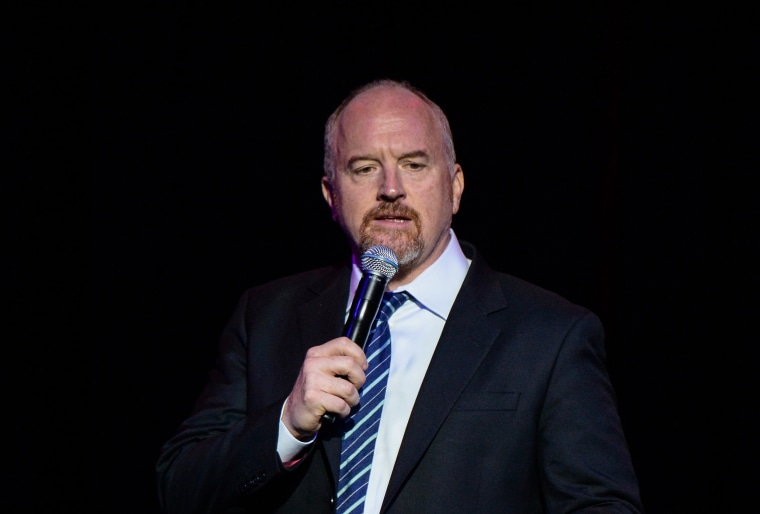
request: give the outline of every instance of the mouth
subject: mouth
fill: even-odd
[[[381,215],[374,218],[377,221],[384,222],[397,223],[399,224],[410,221],[409,217],[388,214],[386,215]]]

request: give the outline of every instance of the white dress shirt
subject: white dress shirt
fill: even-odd
[[[449,243],[443,254],[434,263],[412,282],[393,292],[406,291],[412,295],[413,300],[405,302],[393,315],[389,321],[392,345],[390,372],[365,503],[364,514],[379,512],[396,458],[416,397],[449,313],[467,272],[470,262],[465,256],[452,229]],[[280,421],[278,451],[284,463],[290,461],[309,444],[297,441]],[[354,261],[351,280],[351,292],[347,306],[348,313],[357,287],[362,277],[362,272],[358,263]]]

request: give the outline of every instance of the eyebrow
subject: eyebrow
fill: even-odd
[[[399,160],[414,158],[429,158],[428,152],[421,150],[416,150],[401,155],[398,159]],[[370,161],[376,161],[377,159],[371,157],[365,156],[357,156],[350,159],[347,164],[349,168],[353,167],[356,162],[365,160]]]
[[[427,158],[430,156],[429,155],[426,151],[422,150],[418,150],[405,154],[402,155],[399,160],[411,158]]]

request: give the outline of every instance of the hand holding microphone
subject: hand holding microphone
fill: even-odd
[[[361,372],[356,363],[360,361],[364,347],[382,302],[383,294],[388,283],[398,270],[398,261],[394,251],[384,246],[372,246],[361,257],[362,277],[357,287],[343,330],[342,336],[323,344],[309,349],[285,408],[282,418],[291,434],[302,440],[309,440],[318,428],[318,423],[335,422],[336,414],[324,405],[327,400],[336,405],[340,398],[351,406],[359,400],[358,389],[361,385],[357,373]],[[335,381],[336,376],[351,382],[337,391],[334,383],[327,383],[326,380]],[[343,358],[340,372],[335,371],[336,356]],[[328,411],[315,421],[313,413],[316,409]],[[355,344],[347,343],[345,339],[350,339]]]
[[[370,330],[379,310],[385,288],[390,280],[398,270],[398,258],[392,250],[386,246],[379,245],[369,248],[361,257],[362,277],[357,287],[349,313],[342,335],[350,339],[364,349]],[[322,421],[335,422],[335,414],[327,413],[323,416]]]

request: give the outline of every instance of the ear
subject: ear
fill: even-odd
[[[330,207],[333,219],[335,219],[335,214],[333,202],[332,187],[329,179],[326,175],[321,178],[321,186],[323,197],[327,203]]]
[[[452,214],[456,214],[459,210],[461,198],[464,188],[464,178],[463,171],[460,165],[456,163],[452,179]]]
[[[321,180],[321,186],[323,197],[328,204],[332,209],[332,189],[331,184],[327,176],[323,176]]]

